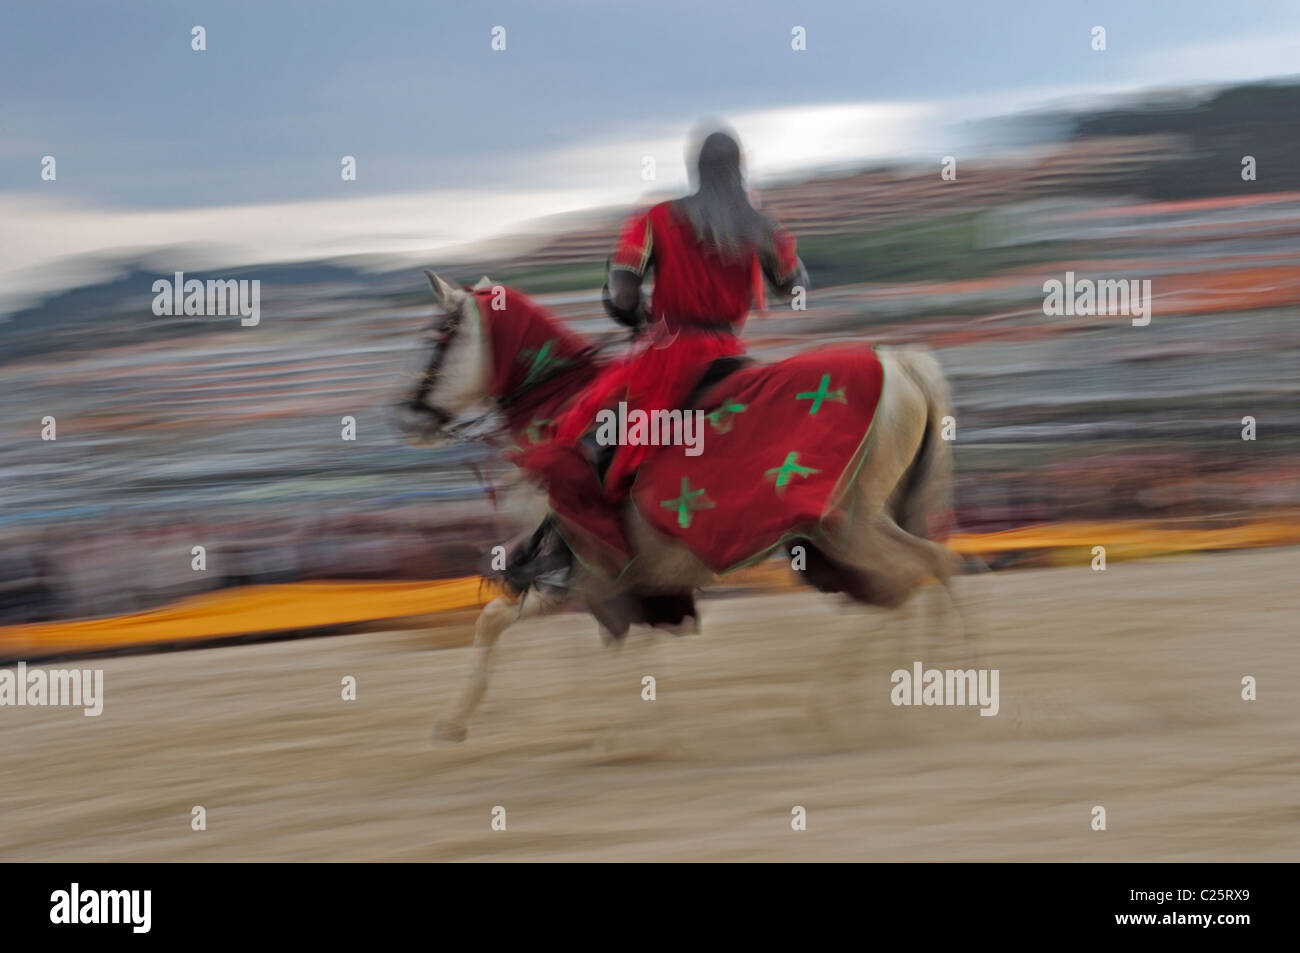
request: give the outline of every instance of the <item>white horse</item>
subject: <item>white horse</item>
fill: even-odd
[[[832,541],[808,547],[805,579],[821,590],[844,592],[861,603],[890,608],[899,606],[928,581],[936,578],[951,595],[950,580],[961,558],[928,535],[951,515],[951,449],[940,436],[943,418],[950,413],[949,389],[937,360],[926,349],[880,349],[885,379],[873,422],[870,449],[845,502],[850,524]],[[476,659],[471,677],[451,711],[435,727],[435,738],[457,742],[466,738],[468,720],[487,689],[492,652],[500,636],[512,623],[553,613],[578,604],[593,606],[627,593],[640,596],[691,592],[717,578],[688,548],[657,533],[628,504],[623,522],[637,559],[615,584],[576,565],[574,584],[559,593],[533,587],[520,595],[501,595],[485,606],[475,624]],[[484,322],[503,319],[481,313],[471,294],[426,271],[445,320],[433,332],[434,349],[421,385],[405,406],[404,428],[416,443],[435,443],[472,409],[506,395],[491,394],[492,338]],[[544,511],[544,492],[524,482],[539,513]]]

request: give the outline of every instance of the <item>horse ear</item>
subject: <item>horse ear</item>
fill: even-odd
[[[465,294],[459,289],[445,281],[441,277],[426,268],[424,272],[430,284],[432,290],[442,308],[449,311],[457,307]]]

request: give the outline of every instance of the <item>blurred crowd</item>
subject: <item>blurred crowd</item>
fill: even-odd
[[[752,354],[771,359],[820,343],[855,340],[932,346],[952,381],[956,404],[957,519],[963,531],[982,532],[1063,520],[1152,519],[1218,524],[1300,511],[1300,193],[1266,190],[1181,201],[1151,201],[1116,192],[1162,161],[1150,137],[1111,138],[1096,141],[1068,162],[1026,159],[1030,172],[963,166],[960,189],[950,190],[935,172],[850,174],[784,185],[765,194],[765,206],[792,220],[815,287],[807,313],[759,313],[745,331]],[[97,337],[45,319],[109,297],[107,291],[49,305],[39,320],[0,325],[0,339],[20,343],[0,363],[0,509],[0,624],[137,611],[221,587],[331,578],[429,578],[473,573],[512,530],[494,510],[471,463],[492,483],[504,477],[504,463],[482,446],[419,450],[404,445],[387,409],[420,368],[419,331],[433,313],[417,272],[393,279],[277,280],[268,269],[259,328],[214,324],[176,334],[151,331],[146,283],[94,320],[115,333]],[[612,336],[591,280],[592,255],[613,241],[613,214],[539,248],[533,257],[480,266],[537,297],[582,333]],[[1154,300],[1152,323],[1137,328],[1124,316],[1063,317],[1044,314],[1043,283],[1069,270],[1094,278],[1151,280]],[[41,440],[44,417],[57,419],[57,440]],[[469,284],[482,272],[466,266],[451,273]],[[206,568],[193,569],[194,546],[205,546]],[[341,436],[348,415],[357,421],[354,441]],[[1098,168],[1119,176],[1098,192]],[[872,201],[889,228],[873,229]]]
[[[74,525],[49,526],[0,551],[0,621],[7,624],[47,621],[60,618],[113,615],[144,610],[200,593],[231,587],[333,579],[423,579],[453,577],[477,571],[499,533],[497,522],[487,515],[468,519],[425,512],[404,512],[401,518],[357,514],[322,518],[303,513],[285,517],[247,515],[221,522],[199,519],[145,522],[111,521],[89,531]]]

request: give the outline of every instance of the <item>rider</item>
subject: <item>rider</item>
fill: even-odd
[[[615,320],[638,331],[640,340],[628,356],[609,365],[581,392],[567,411],[554,423],[552,441],[524,453],[520,463],[548,485],[553,509],[561,516],[582,512],[589,526],[593,518],[627,551],[619,511],[638,468],[650,451],[647,445],[616,446],[612,460],[601,459],[590,440],[598,412],[626,400],[628,412],[679,409],[714,361],[741,355],[745,348],[737,336],[765,278],[782,298],[807,285],[807,274],[795,252],[795,238],[752,206],[744,185],[739,142],[728,132],[714,131],[702,140],[695,166],[696,192],[633,214],[624,223],[610,263],[604,297],[606,310]],[[560,476],[577,459],[589,474],[594,464],[604,469],[596,493],[584,492],[580,481]],[[655,279],[648,311],[642,299],[641,284],[651,270]]]

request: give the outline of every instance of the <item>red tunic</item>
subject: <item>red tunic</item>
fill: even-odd
[[[610,266],[643,276],[652,265],[655,278],[650,310],[655,321],[644,341],[628,356],[604,369],[557,424],[556,441],[572,447],[591,426],[598,411],[626,400],[628,408],[648,411],[681,409],[689,391],[714,359],[744,353],[738,334],[763,283],[756,252],[730,257],[698,241],[691,221],[671,203],[665,202],[629,217],[622,228]],[[632,475],[652,448],[645,445],[619,446],[604,483],[611,500],[623,496]],[[776,246],[781,277],[791,275],[798,266],[793,236],[778,229]]]
[[[655,277],[651,306],[653,318],[665,321],[672,332],[682,325],[727,323],[739,331],[762,284],[757,255],[728,256],[697,241],[692,222],[671,203],[665,202],[626,219],[610,267],[628,270],[642,277],[652,262]],[[797,267],[794,239],[787,232],[777,231],[777,250],[783,278]]]

